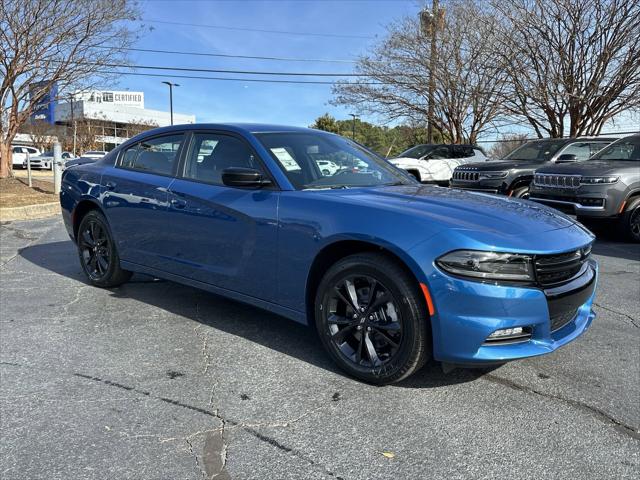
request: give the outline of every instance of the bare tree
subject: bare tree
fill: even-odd
[[[528,140],[528,136],[525,134],[507,134],[500,137],[489,151],[489,157],[491,158],[500,159],[505,157]]]
[[[53,142],[57,135],[59,129],[44,121],[37,120],[29,123],[22,128],[29,136],[30,139],[33,144],[42,151],[49,150],[52,146]]]
[[[389,27],[389,35],[375,50],[372,55],[361,58],[356,67],[357,72],[366,75],[366,80],[359,82],[338,82],[334,89],[334,104],[355,106],[363,112],[380,116],[389,120],[398,120],[424,124],[428,118],[428,81],[431,74],[435,80],[434,125],[448,141],[459,143],[466,141],[473,142],[499,119],[502,113],[498,95],[504,87],[505,74],[495,55],[495,21],[482,5],[472,0],[456,0],[449,3],[445,18],[437,36],[437,56],[432,72],[429,59],[431,39],[420,33],[418,18],[407,18]]]
[[[533,128],[538,136],[562,137],[567,133],[571,136],[599,134],[606,122],[623,112],[640,109],[640,0],[492,0],[501,28],[501,44],[495,54],[501,57],[509,75],[509,88],[504,96],[504,104],[513,115],[521,118]]]
[[[105,65],[126,63],[124,49],[133,41],[133,35],[125,21],[135,19],[136,6],[129,0],[1,0],[0,8],[0,179],[9,176],[11,169],[11,143],[20,127],[25,124],[35,111],[37,106],[46,100],[55,84],[59,98],[82,86],[86,87],[101,77],[100,68]]]

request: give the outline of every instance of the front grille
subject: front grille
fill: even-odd
[[[536,173],[534,176],[534,185],[543,187],[556,188],[562,188],[577,189],[580,185],[581,175],[559,175]]]
[[[577,313],[577,309],[573,309],[567,311],[561,312],[555,315],[551,316],[550,321],[550,329],[552,333],[558,330],[563,327],[570,322],[576,317]]]
[[[589,257],[591,252],[591,247],[589,246],[584,248],[561,254],[537,256],[534,263],[537,282],[544,287],[558,285],[570,280],[578,274]]]
[[[458,170],[456,169],[453,173],[453,179],[455,180],[468,181],[478,181],[479,177],[479,172],[469,171]]]

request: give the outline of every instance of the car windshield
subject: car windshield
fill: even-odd
[[[640,135],[619,140],[605,148],[593,156],[590,160],[611,161],[640,161]]]
[[[418,159],[423,157],[436,147],[433,145],[417,145],[399,154],[396,158],[411,158]]]
[[[517,160],[538,161],[542,162],[549,161],[558,150],[566,143],[563,142],[550,140],[548,141],[534,141],[526,143],[509,154],[505,158],[509,160]]]
[[[357,144],[340,136],[323,133],[289,132],[267,133],[255,135],[279,165],[296,189],[322,189],[359,187],[415,183],[405,173]],[[338,169],[319,169],[317,161],[332,161]]]

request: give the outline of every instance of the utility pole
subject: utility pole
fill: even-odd
[[[172,91],[173,87],[177,87],[180,86],[179,84],[166,81],[164,81],[160,82],[169,86],[170,106],[170,124],[173,125],[173,110]]]
[[[353,113],[349,113],[350,116],[352,116],[352,138],[355,142],[355,136],[356,130],[355,132],[356,126],[356,118],[360,117],[358,115]]]
[[[432,0],[432,11],[424,10],[420,12],[420,23],[421,33],[426,36],[430,36],[430,49],[429,72],[428,92],[427,135],[427,143],[433,143],[433,129],[435,78],[434,73],[437,61],[437,32],[441,19],[441,13],[439,7],[439,0]]]
[[[76,152],[77,132],[77,125],[75,120],[74,111],[74,94],[72,93],[70,97],[70,107],[71,119],[73,131],[73,143],[72,152],[74,157],[76,156]]]

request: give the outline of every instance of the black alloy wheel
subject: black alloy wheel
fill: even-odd
[[[91,284],[100,287],[113,287],[128,281],[132,274],[120,268],[120,260],[105,218],[98,210],[92,210],[84,216],[78,229],[77,238],[78,252],[82,268]]]
[[[396,382],[407,377],[420,368],[429,357],[430,350],[429,321],[424,300],[414,278],[401,266],[383,254],[363,253],[344,258],[329,269],[320,284],[316,298],[316,326],[325,347],[339,366],[354,376],[370,383],[383,384]]]
[[[635,208],[630,212],[629,217],[629,235],[634,242],[640,242],[640,206]]]
[[[326,319],[334,345],[345,357],[359,366],[372,367],[379,367],[390,361],[397,352],[402,341],[402,326],[400,310],[393,296],[386,287],[372,277],[364,275],[353,275],[343,279],[326,297],[325,304]]]
[[[111,261],[110,249],[104,227],[97,221],[92,219],[84,223],[83,228],[79,233],[79,246],[85,271],[91,280],[100,281],[108,271]]]

